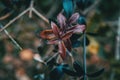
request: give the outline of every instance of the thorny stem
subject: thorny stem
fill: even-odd
[[[84,39],[83,46],[83,62],[84,74],[84,80],[87,80],[87,76],[86,75],[87,71],[86,64],[86,33],[84,31],[83,36],[83,41]]]
[[[5,28],[4,30],[5,34],[9,37],[14,44],[21,50],[22,50],[22,48],[17,42],[8,32]],[[1,29],[2,27],[2,25],[0,25]]]

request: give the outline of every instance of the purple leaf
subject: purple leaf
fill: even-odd
[[[57,25],[53,22],[51,22],[51,25],[53,32],[57,38],[60,38],[60,33],[59,35],[60,31]]]
[[[70,18],[68,22],[71,24],[75,23],[78,19],[79,17],[79,13],[74,13]]]
[[[66,49],[65,45],[63,41],[59,41],[58,48],[59,46],[59,52],[62,59],[64,60],[66,56]]]
[[[66,24],[66,20],[65,16],[61,13],[59,13],[59,16],[58,14],[57,19],[62,30],[63,30]]]
[[[74,26],[68,29],[68,30],[72,30],[74,34],[75,33],[82,33],[85,29],[85,25],[80,25],[78,24]]]

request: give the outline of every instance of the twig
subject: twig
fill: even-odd
[[[3,20],[9,17],[14,11],[12,11],[8,13],[3,16],[0,17],[0,20]]]
[[[35,55],[34,53],[33,59],[37,61],[46,65],[46,62],[42,60],[40,55],[37,53]]]
[[[31,5],[30,7],[25,10],[16,17],[9,22],[1,29],[0,28],[0,32],[1,32],[14,22],[22,16],[29,11],[30,11],[29,17],[32,17],[32,11],[38,16],[42,19],[47,23],[49,23],[49,20],[46,18],[33,7],[33,0],[32,0]]]
[[[9,37],[14,44],[21,50],[22,50],[22,48],[17,42],[8,32],[5,28],[4,30],[5,34]],[[1,29],[2,27],[2,25],[0,25]]]
[[[103,23],[107,24],[108,25],[113,27],[114,26],[118,26],[118,21],[104,21]]]
[[[95,0],[94,4],[89,7],[83,11],[83,14],[86,15],[87,13],[95,8],[96,8],[96,7],[100,2],[102,0]]]
[[[0,28],[0,32],[1,32],[8,27],[14,22],[22,16],[28,11],[29,11],[29,8],[25,10],[16,17],[10,21],[3,27],[2,28],[1,30]]]
[[[110,79],[108,80],[114,80],[115,76],[115,72],[116,71],[112,70],[110,75]]]
[[[84,74],[84,80],[87,80],[87,76],[86,75],[87,71],[86,64],[86,33],[84,31],[83,38],[84,36],[83,41],[84,39],[83,48],[83,62]]]
[[[120,18],[119,16],[118,25],[117,33],[116,40],[116,47],[115,54],[116,52],[115,57],[116,60],[120,60]]]
[[[70,51],[66,50],[66,51],[70,57],[72,61],[73,64],[74,60],[74,59]]]
[[[117,25],[118,21],[105,21],[102,23],[104,23],[109,26],[114,33],[116,33],[116,27],[114,27],[119,25]]]
[[[30,8],[29,13],[29,18],[32,18],[32,10],[34,2],[35,1],[31,0]]]
[[[32,8],[33,12],[42,19],[47,23],[49,23],[49,20],[46,18],[34,8]]]
[[[58,55],[60,54],[58,53],[56,53],[46,61],[42,60],[39,54],[34,54],[34,58],[33,56],[34,60],[35,60],[39,62],[45,64],[43,65],[47,65],[47,63]]]
[[[49,17],[53,16],[53,13],[54,15],[59,7],[59,3],[58,5],[56,0],[55,2],[49,10],[49,11],[46,16]]]
[[[59,52],[56,53],[45,62],[47,63],[48,62],[55,57],[59,55]]]

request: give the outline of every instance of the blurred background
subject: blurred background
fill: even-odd
[[[47,60],[48,58],[54,54],[54,47],[50,45],[44,44],[44,42],[39,36],[39,32],[45,29],[51,28],[50,27],[50,25],[45,21],[39,17],[33,12],[32,17],[31,19],[29,16],[29,10],[27,13],[22,16],[10,25],[4,30],[0,32],[0,80],[44,80],[35,78],[35,75],[39,74],[43,74],[43,72],[47,72],[45,66],[38,62],[34,60],[33,61],[33,57],[34,53],[39,53],[41,57],[43,60]],[[105,68],[105,72],[100,77],[93,79],[96,80],[120,80],[120,49],[120,0],[88,0],[89,2],[85,9],[80,11],[86,18],[87,22],[87,32],[91,32],[99,34],[97,36],[93,36],[87,35],[89,39],[90,43],[87,47],[87,68],[88,73],[99,69],[103,67]],[[0,0],[0,25],[1,27],[5,26],[13,19],[27,9],[30,5],[30,0],[22,0],[18,3],[19,2],[10,2],[13,0]],[[58,13],[62,11],[62,0],[32,0],[34,1],[33,5],[36,10],[41,14],[48,19],[56,19]],[[73,55],[75,59],[81,61],[82,57],[82,47],[79,47],[72,50],[76,52],[74,52]],[[11,35],[23,49],[22,52],[20,49],[10,38]],[[68,76],[61,80],[77,80]],[[42,47],[39,50],[38,52],[38,47]],[[90,78],[89,78],[89,80],[94,80]],[[76,9],[76,11],[79,11],[79,10]]]

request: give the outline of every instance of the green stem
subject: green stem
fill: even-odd
[[[87,76],[86,75],[87,71],[86,64],[86,33],[84,31],[83,38],[84,42],[83,43],[83,62],[84,74],[84,80],[87,80]]]

